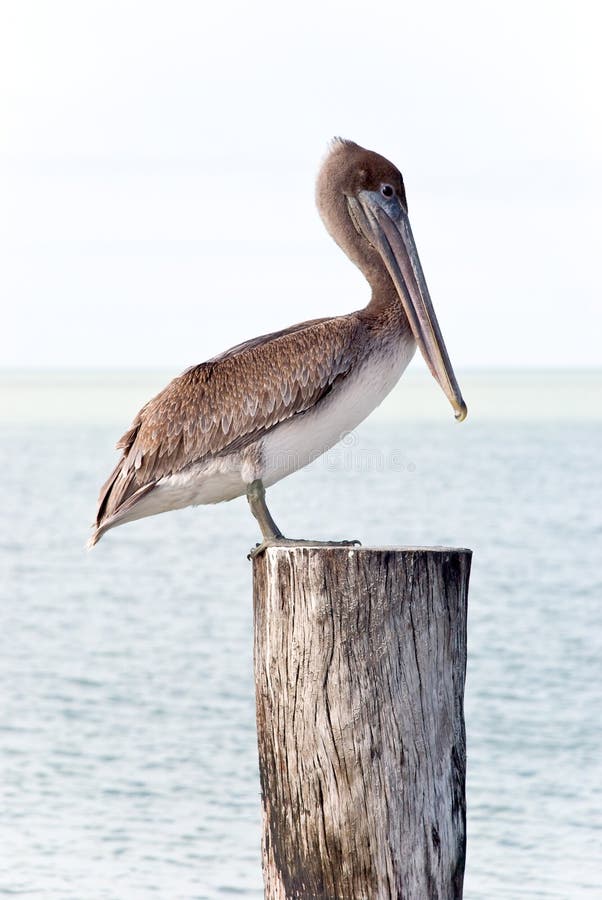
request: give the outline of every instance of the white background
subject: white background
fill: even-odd
[[[332,135],[341,134],[389,157],[404,171],[411,221],[454,366],[591,366],[601,363],[600,240],[602,133],[600,110],[600,6],[592,2],[311,2],[298,5],[270,2],[36,2],[5,0],[0,8],[1,303],[0,365],[24,367],[186,367],[250,336],[316,316],[348,312],[369,299],[362,278],[325,233],[312,202],[315,173]]]

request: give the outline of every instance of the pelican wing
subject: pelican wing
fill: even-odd
[[[130,508],[161,479],[205,459],[244,448],[278,424],[315,406],[351,368],[357,356],[360,319],[354,315],[309,321],[238,345],[220,356],[187,370],[144,406],[116,446],[124,452],[101,491],[96,522],[98,530],[110,519]]]

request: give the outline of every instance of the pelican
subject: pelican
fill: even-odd
[[[443,341],[411,231],[402,174],[391,162],[351,141],[337,138],[332,144],[317,176],[316,204],[327,231],[368,280],[372,293],[367,307],[346,315],[309,320],[250,340],[185,371],[143,407],[117,445],[122,456],[102,488],[90,547],[109,529],[148,516],[183,507],[227,501],[245,494],[264,538],[252,554],[274,545],[321,544],[325,542],[286,540],[266,505],[265,489],[304,466],[332,447],[376,408],[399,380],[418,346],[430,370],[450,402],[460,422],[468,414]]]

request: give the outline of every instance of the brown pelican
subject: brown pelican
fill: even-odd
[[[400,378],[418,346],[461,422],[467,413],[434,312],[411,231],[402,176],[396,167],[384,158],[347,140],[335,139],[319,173],[316,194],[318,210],[330,235],[365,275],[373,291],[367,307],[343,316],[315,319],[247,341],[206,362],[187,370],[144,406],[117,445],[123,455],[102,488],[91,546],[109,529],[140,518],[191,505],[218,503],[245,494],[264,538],[256,553],[268,545],[304,542],[286,540],[272,518],[265,501],[265,488],[306,465],[330,448],[378,406]]]

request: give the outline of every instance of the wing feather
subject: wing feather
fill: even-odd
[[[97,528],[134,503],[159,480],[207,458],[241,449],[259,438],[276,425],[315,406],[352,367],[362,343],[358,338],[362,320],[355,314],[331,319],[314,320],[241,344],[220,356],[184,371],[143,407],[116,446],[123,451],[120,460],[101,490],[96,523]]]

